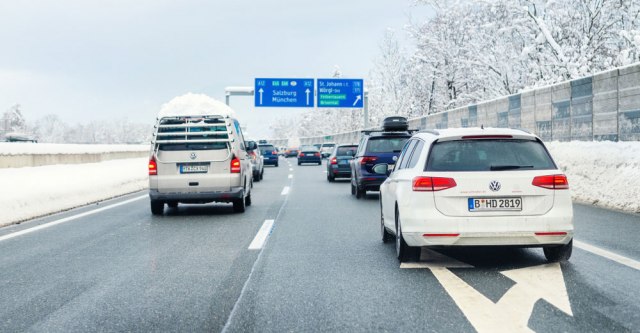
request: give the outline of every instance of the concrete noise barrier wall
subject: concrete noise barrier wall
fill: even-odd
[[[546,141],[599,141],[603,140],[616,141],[640,141],[640,63],[618,68],[591,76],[522,92],[521,93],[417,118],[410,119],[409,123],[411,128],[425,129],[429,128],[438,129],[453,127],[498,127],[521,128],[536,134]],[[358,143],[360,135],[359,131],[344,133],[328,134],[300,139],[301,144],[321,143],[327,141],[339,143]]]
[[[33,154],[11,155],[0,155],[0,168],[34,167],[38,166],[58,164],[69,164],[92,163],[100,162],[109,160],[146,157],[149,155],[149,151],[129,151],[125,152],[113,152],[95,153],[73,154]]]

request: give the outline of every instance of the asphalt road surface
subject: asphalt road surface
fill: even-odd
[[[372,191],[361,201],[351,195],[348,180],[328,183],[324,166],[296,165],[295,159],[281,160],[279,168],[266,167],[264,181],[255,184],[252,204],[243,215],[234,213],[230,204],[182,205],[175,209],[165,209],[165,216],[151,216],[147,194],[142,192],[44,218],[0,229],[0,332],[186,331],[191,332],[334,332],[338,331],[359,332],[495,332],[499,331],[574,332],[640,332],[640,216],[575,204],[576,243],[571,261],[561,264],[547,264],[540,249],[474,248],[435,251],[423,249],[420,262],[398,264],[393,244],[383,244],[380,239],[378,194]]]

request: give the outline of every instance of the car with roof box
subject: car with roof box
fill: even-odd
[[[385,163],[375,165],[372,171],[389,177],[380,187],[380,228],[383,242],[395,241],[397,258],[401,261],[419,259],[420,247],[510,246],[523,247],[541,247],[548,261],[565,261],[571,257],[574,226],[572,204],[567,177],[558,167],[540,138],[523,130],[500,128],[463,128],[425,131],[415,134],[406,144],[393,170]]]

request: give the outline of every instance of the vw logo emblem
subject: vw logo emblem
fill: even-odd
[[[494,180],[490,182],[489,187],[490,190],[496,192],[500,190],[501,189],[501,185],[500,182]]]
[[[193,160],[195,160],[197,157],[196,153],[194,152],[193,151],[190,155],[190,158]]]

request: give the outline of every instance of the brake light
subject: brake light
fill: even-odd
[[[550,175],[540,176],[534,177],[533,182],[532,180],[532,185],[544,188],[555,190],[564,190],[569,188],[568,180],[564,174],[559,174],[557,175]]]
[[[360,164],[362,165],[367,164],[371,164],[377,160],[379,158],[372,156],[362,156],[361,159]]]
[[[241,169],[241,165],[240,161],[237,157],[233,157],[230,163],[230,167],[231,173],[240,173]]]
[[[337,158],[335,157],[333,157],[330,162],[330,164],[334,165],[337,164]]]
[[[299,157],[304,157],[305,156],[304,153],[299,153]]]
[[[277,155],[279,153],[276,151],[272,151],[272,153],[273,155]]]
[[[151,157],[148,164],[148,174],[151,175],[157,175],[157,163],[155,159],[155,157]]]
[[[462,136],[462,139],[509,139],[514,138],[510,135],[474,135],[470,136]]]
[[[320,153],[315,153],[314,156],[319,157],[321,156]]]
[[[457,184],[453,178],[439,177],[415,177],[413,180],[413,191],[439,191],[455,187]]]

